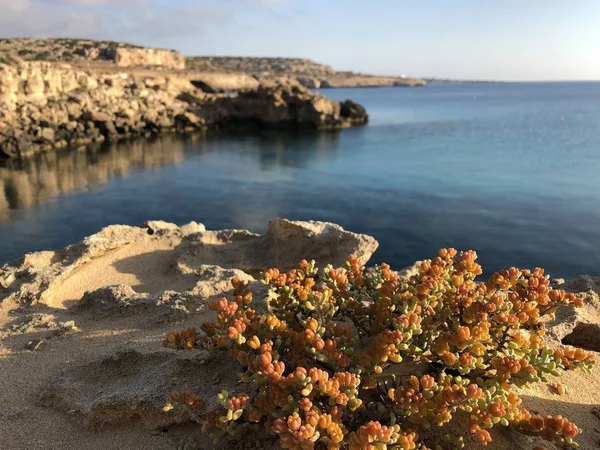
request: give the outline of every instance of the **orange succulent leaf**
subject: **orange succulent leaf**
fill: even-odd
[[[448,438],[448,450],[470,436],[483,447],[493,439],[489,430],[498,424],[551,441],[572,445],[580,430],[565,417],[533,415],[522,406],[522,400],[512,387],[544,381],[546,376],[577,368],[590,370],[596,361],[593,353],[570,347],[550,349],[545,341],[545,324],[561,306],[582,306],[583,300],[561,290],[553,289],[542,269],[523,270],[512,267],[480,280],[483,273],[475,252],[441,249],[435,257],[420,263],[414,276],[404,280],[387,263],[366,269],[356,257],[350,257],[344,267],[328,266],[319,271],[313,262],[302,261],[297,268],[286,272],[273,268],[265,271],[261,280],[268,288],[268,312],[259,312],[248,286],[237,277],[232,280],[233,292],[210,305],[216,320],[202,325],[200,333],[194,329],[165,334],[164,346],[181,349],[204,348],[212,352],[224,352],[240,364],[239,376],[245,392],[234,394],[220,393],[218,407],[204,415],[204,425],[217,440],[259,427],[277,436],[283,449],[328,449],[398,448],[403,450],[437,448],[425,430],[446,425],[462,412],[470,419],[463,432]],[[184,404],[194,413],[199,413],[204,402],[188,394],[179,394],[168,404]]]

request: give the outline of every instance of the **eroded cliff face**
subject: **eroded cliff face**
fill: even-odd
[[[185,129],[202,128],[205,124],[197,117],[187,113],[189,104],[177,98],[181,93],[195,90],[188,80],[172,77],[138,77],[125,73],[99,73],[75,69],[67,65],[59,65],[41,62],[33,62],[10,66],[0,66],[0,151],[9,156],[24,156],[51,149],[102,141],[106,139],[157,132],[166,129]],[[195,97],[202,97],[203,93],[197,92]]]
[[[169,69],[180,70],[185,68],[185,59],[180,53],[173,50],[146,48],[123,43],[89,40],[67,39],[0,39],[0,52],[15,55],[27,61],[42,61],[65,62],[76,64],[95,62],[112,63],[119,67],[159,67]]]
[[[368,115],[363,107],[349,100],[342,103],[331,100],[320,94],[312,92],[299,84],[287,84],[266,83],[259,85],[256,89],[241,91],[237,96],[216,98],[214,102],[202,104],[192,112],[204,119],[209,125],[219,125],[258,124],[262,126],[289,126],[316,127],[322,129],[338,129],[366,123],[368,119]]]
[[[22,62],[11,65],[0,64],[0,152],[10,157],[22,157],[49,150],[133,136],[158,134],[167,131],[185,131],[234,125],[246,125],[266,127],[295,126],[334,129],[367,122],[366,110],[351,102],[342,104],[310,91],[298,84],[254,83],[234,96],[206,92],[199,88],[203,83],[172,71],[165,72],[165,76],[139,74],[135,72],[125,72],[84,70],[64,64],[41,62]]]
[[[365,87],[425,86],[427,81],[417,78],[376,76],[352,72],[336,71],[330,66],[318,63],[308,59],[294,58],[229,57],[186,57],[187,68],[208,73],[249,74],[262,81],[295,82],[312,89],[324,88]]]
[[[174,51],[143,48],[145,49],[117,48],[110,48],[107,53],[108,58],[113,61],[117,66],[122,67],[150,66],[181,70],[186,67],[185,58],[179,53]]]

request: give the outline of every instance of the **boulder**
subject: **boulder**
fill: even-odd
[[[176,224],[163,221],[147,221],[144,225],[148,230],[148,234],[163,234],[171,232],[178,231],[179,227]]]
[[[368,115],[366,109],[361,105],[351,100],[347,100],[342,102],[340,112],[341,117],[348,120],[353,124],[362,124],[368,121]]]
[[[40,136],[42,140],[48,143],[54,143],[55,141],[55,130],[51,128],[43,128],[41,131]]]

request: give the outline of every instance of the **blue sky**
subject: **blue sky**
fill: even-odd
[[[600,80],[600,0],[429,0],[425,1],[383,0],[15,0],[0,0],[0,34],[4,37],[26,36],[47,37],[85,37],[126,41],[146,45],[175,48],[186,54],[308,57],[341,69],[381,74],[474,79],[529,80]]]

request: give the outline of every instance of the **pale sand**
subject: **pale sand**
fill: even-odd
[[[114,250],[100,258],[93,260],[82,267],[75,269],[64,282],[60,283],[47,294],[46,304],[54,308],[65,308],[68,304],[79,300],[85,292],[93,291],[105,286],[124,284],[130,286],[138,293],[156,294],[168,290],[184,291],[194,286],[194,279],[176,274],[173,269],[176,262],[176,257],[173,251],[178,242],[166,240],[156,240],[149,236],[144,239]]]
[[[41,351],[32,352],[22,349],[35,334],[12,336],[0,342],[0,395],[2,407],[0,411],[0,448],[9,450],[32,449],[74,449],[162,449],[173,448],[173,435],[176,431],[165,432],[144,429],[136,425],[97,431],[83,427],[78,418],[35,405],[39,391],[50,378],[73,366],[95,361],[125,348],[134,348],[142,352],[153,352],[161,350],[164,333],[172,329],[173,325],[149,328],[141,317],[110,319],[98,321],[70,313],[65,307],[88,291],[111,285],[122,284],[130,285],[138,292],[156,293],[173,288],[182,290],[193,286],[193,280],[172,274],[172,244],[148,240],[128,245],[91,262],[76,270],[48,296],[48,307],[41,309],[53,314],[60,320],[74,320],[82,331],[71,336],[52,338]],[[0,327],[13,320],[14,316],[4,317]]]
[[[196,275],[182,275],[174,269],[176,258],[174,249],[180,241],[149,237],[109,252],[79,267],[47,293],[47,305],[38,305],[33,309],[19,308],[7,313],[11,307],[5,302],[0,309],[0,331],[8,324],[17,322],[33,311],[53,313],[58,321],[75,320],[81,332],[49,339],[44,347],[34,352],[24,350],[25,344],[33,338],[49,335],[43,331],[5,337],[0,344],[0,448],[9,450],[56,449],[74,450],[87,449],[136,449],[159,450],[173,448],[186,436],[197,433],[198,427],[193,424],[176,426],[163,431],[146,429],[135,423],[98,430],[86,428],[78,416],[39,406],[37,400],[40,392],[49,379],[73,367],[96,361],[124,349],[135,349],[142,353],[160,352],[162,337],[166,331],[198,325],[212,315],[208,310],[190,316],[186,321],[176,324],[162,324],[148,320],[148,315],[138,314],[128,317],[95,317],[88,312],[72,308],[85,292],[109,285],[126,284],[141,293],[158,294],[167,289],[181,291],[194,287]],[[568,388],[565,396],[555,395],[546,383],[523,390],[526,406],[539,413],[561,414],[568,417],[585,431],[578,439],[582,449],[591,450],[600,448],[600,413],[594,411],[600,404],[600,369],[596,368],[592,375],[576,372],[565,373],[559,380]],[[488,448],[495,450],[506,449],[530,449],[537,445],[549,450],[555,447],[542,441],[520,436],[515,433],[494,432],[495,441]],[[587,322],[600,323],[600,311],[589,307],[585,312]],[[201,439],[203,448],[213,448],[206,439]],[[222,375],[215,373],[216,384]]]

